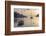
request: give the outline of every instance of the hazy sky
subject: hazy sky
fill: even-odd
[[[34,16],[39,13],[38,10],[30,10],[32,9],[28,10],[24,10],[18,9],[20,10],[13,10],[16,11],[21,14],[28,16]]]

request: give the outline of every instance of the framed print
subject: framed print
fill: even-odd
[[[5,1],[5,23],[6,21],[5,26],[5,34],[8,35],[14,35],[23,34],[27,34],[40,33],[44,33],[45,31],[45,10],[44,3],[40,3],[32,2],[26,2],[14,1]]]

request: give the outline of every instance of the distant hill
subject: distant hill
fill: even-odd
[[[14,12],[14,17],[17,18],[23,18],[28,17],[24,15],[16,12]]]

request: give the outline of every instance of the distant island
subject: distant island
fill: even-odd
[[[24,15],[16,12],[14,12],[14,17],[17,18],[25,18],[28,17]]]

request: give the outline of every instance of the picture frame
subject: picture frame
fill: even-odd
[[[18,34],[35,34],[35,33],[44,33],[45,32],[45,4],[44,3],[38,3],[38,2],[37,3],[36,2],[5,1],[5,35],[18,35]],[[33,27],[31,28],[31,27],[26,27],[26,28],[23,28],[23,27],[22,28],[20,27],[20,28],[17,28],[15,27],[15,30],[12,29],[13,28],[13,22],[15,20],[15,17],[13,21],[13,16],[14,14],[13,15],[11,13],[13,13],[13,11],[15,12],[19,10],[21,11],[22,8],[22,11],[23,11],[23,8],[24,8],[24,10],[26,11],[27,8],[27,6],[28,8],[32,8],[33,7],[33,8],[39,8],[40,7],[41,9],[40,9],[40,12],[43,12],[39,14],[43,14],[41,15],[41,19],[39,21],[41,20],[41,22],[39,24],[41,23],[41,25],[40,25],[41,27],[38,28],[38,29],[37,28],[33,28]],[[23,12],[24,13],[23,15],[26,15],[27,13],[31,13],[29,12],[30,11],[30,9],[28,9],[29,11],[25,13]],[[28,19],[27,22],[25,22],[27,24],[27,22],[29,23],[28,21],[29,19]],[[26,8],[24,8],[25,6]],[[36,31],[35,29],[37,29]],[[20,7],[23,7],[23,8]],[[15,9],[15,10],[12,10]],[[18,5],[16,6],[16,5]],[[42,8],[41,7],[42,7]],[[17,10],[16,9],[17,9]],[[35,10],[36,10],[36,9]],[[22,13],[21,13],[22,14]],[[33,14],[33,13],[32,13]],[[28,14],[29,15],[29,14]],[[34,16],[34,15],[33,16]],[[39,15],[40,16],[40,15]],[[19,16],[18,16],[19,17]],[[21,23],[22,24],[22,23]],[[29,28],[29,29],[28,28]],[[33,29],[32,28],[33,28]],[[41,29],[40,28],[41,28]],[[31,30],[32,29],[32,30]],[[39,29],[40,29],[40,30]]]

